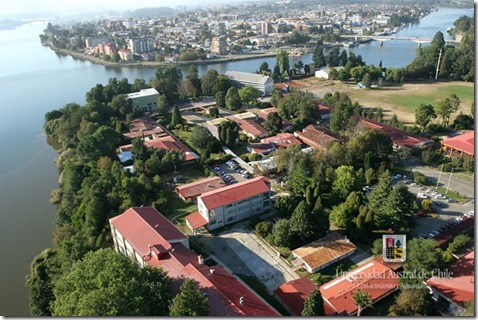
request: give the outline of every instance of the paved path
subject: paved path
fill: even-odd
[[[239,157],[231,150],[226,146],[222,144],[222,148],[224,152],[233,156],[234,158],[232,159],[239,163],[240,166],[244,169],[248,171],[249,173],[254,174],[254,170],[252,166],[251,166],[246,162]]]

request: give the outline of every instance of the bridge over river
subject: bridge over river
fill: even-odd
[[[432,42],[433,39],[428,38],[412,37],[395,36],[381,35],[373,35],[369,36],[359,35],[341,35],[342,38],[354,39],[357,43],[360,39],[368,39],[378,41],[380,41],[381,45],[383,45],[383,42],[387,41],[396,40],[403,40],[416,42],[420,46],[424,43],[428,43]],[[445,40],[447,44],[458,43],[461,41],[453,40]]]

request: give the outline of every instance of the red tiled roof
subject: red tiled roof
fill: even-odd
[[[253,120],[245,119],[234,119],[234,121],[238,124],[241,129],[242,130],[256,137],[258,137],[262,135],[268,135],[268,131],[260,125],[254,121]]]
[[[197,211],[185,217],[186,221],[187,220],[194,230],[197,229],[198,229],[208,224],[208,221]]]
[[[256,114],[264,120],[267,120],[267,116],[271,113],[278,112],[278,109],[274,107],[270,107],[272,108],[268,108],[262,109]],[[292,125],[292,123],[287,119],[282,119],[283,127],[284,128],[285,128]]]
[[[151,147],[170,151],[174,150],[182,152],[183,156],[183,160],[187,161],[194,160],[198,158],[196,154],[195,154],[187,147],[180,141],[171,136],[166,136],[162,138],[146,141],[144,143],[147,147]]]
[[[135,249],[142,256],[149,253],[149,245],[159,245],[168,251],[171,247],[170,242],[186,239],[188,238],[180,231],[167,219],[155,209],[151,207],[135,207],[127,210],[122,214],[112,218],[109,221]]]
[[[273,144],[269,143],[253,143],[248,146],[249,149],[250,147],[251,152],[259,154],[267,154],[277,149],[275,147]]]
[[[358,120],[358,127],[373,129],[382,129],[386,135],[392,139],[393,144],[410,148],[418,147],[424,145],[429,144],[433,142],[432,140],[409,133],[404,130],[398,129],[368,118],[360,116],[357,116]]]
[[[193,198],[198,196],[209,191],[224,187],[226,186],[225,182],[219,177],[216,176],[194,181],[193,182],[176,187],[175,191],[185,199]]]
[[[470,131],[460,135],[446,139],[441,142],[443,146],[444,145],[447,146],[459,151],[463,151],[463,152],[472,156],[474,156],[474,131]]]
[[[464,303],[474,299],[474,251],[470,252],[470,253],[453,263],[448,269],[450,273],[450,277],[445,276],[443,277],[432,277],[425,282],[431,287],[458,304],[463,305]]]
[[[286,148],[290,145],[300,145],[303,143],[298,139],[296,138],[294,134],[288,133],[282,133],[275,136],[270,137],[261,139],[261,143],[270,143],[274,144],[277,148],[279,147]]]
[[[324,299],[336,310],[339,315],[344,314],[353,315],[358,311],[358,307],[354,302],[352,297],[354,293],[360,290],[366,291],[370,296],[373,303],[396,290],[399,283],[399,278],[391,269],[373,260],[368,263],[353,270],[321,286],[320,290]]]
[[[331,113],[332,111],[335,107],[333,106],[322,103],[319,103],[318,107],[319,111],[320,114],[322,115]]]
[[[275,295],[287,306],[293,316],[300,316],[304,306],[306,299],[316,286],[309,278],[305,277],[299,279],[287,282],[279,287],[274,291]]]
[[[205,205],[207,209],[211,210],[212,209],[247,198],[263,193],[270,191],[270,187],[269,180],[264,177],[257,177],[252,179],[243,181],[223,188],[205,193],[198,197],[198,202],[200,198]]]
[[[315,126],[313,125],[309,125],[300,132],[296,132],[297,137],[305,143],[311,147],[316,148],[322,148],[326,149],[333,141],[337,141],[342,142],[342,140],[339,136],[324,128]]]
[[[187,248],[181,242],[171,243],[167,242],[180,237],[188,239],[163,216],[153,208],[131,208],[122,214],[110,219],[111,224],[122,234],[138,253],[145,257],[144,262],[153,267],[162,267],[173,280],[172,288],[175,293],[179,292],[180,287],[185,278],[190,278],[196,281],[200,290],[207,295],[210,311],[209,316],[281,316],[277,312],[235,277],[221,266],[213,266],[214,272],[210,272],[211,268],[204,264],[199,263],[197,253]],[[244,299],[244,304],[240,306],[239,302],[241,295]],[[153,245],[152,250],[153,254],[149,255],[149,244]],[[155,224],[159,224],[159,228],[154,228]],[[163,253],[158,256],[158,252]]]

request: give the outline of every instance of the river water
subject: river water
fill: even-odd
[[[45,113],[70,102],[85,103],[85,92],[98,83],[106,84],[109,78],[128,78],[131,82],[136,78],[150,79],[154,73],[153,69],[108,68],[68,57],[58,55],[46,47],[41,46],[38,36],[47,25],[40,23],[32,23],[13,30],[0,31],[0,106],[1,112],[0,123],[0,253],[2,258],[0,265],[0,315],[19,316],[29,316],[27,292],[24,282],[32,258],[44,249],[50,247],[54,226],[53,222],[55,208],[49,202],[50,191],[57,187],[58,171],[53,161],[58,154],[47,143],[42,127]],[[390,41],[381,46],[375,41],[353,49],[355,53],[361,55],[366,63],[378,65],[381,59],[384,67],[403,67],[415,58],[416,43],[405,41]],[[473,9],[440,9],[421,20],[419,24],[407,27],[399,32],[397,36],[417,36],[431,39],[438,30],[444,32],[461,15],[473,16]],[[215,68],[220,74],[230,70],[253,72],[265,61],[272,68],[276,62],[274,57],[198,66],[199,73],[203,74],[209,68]],[[300,60],[305,63],[312,63],[312,54],[291,58],[291,65]],[[188,68],[182,68],[185,75]]]

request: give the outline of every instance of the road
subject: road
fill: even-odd
[[[474,192],[475,194],[474,184],[458,178],[452,175],[450,180],[450,172],[442,172],[440,179],[440,185],[446,187],[448,186],[448,181],[450,181],[449,189],[467,197],[474,200]],[[434,169],[427,166],[419,165],[414,165],[410,168],[414,171],[417,171],[422,173],[431,179],[429,179],[435,186],[440,175],[440,171]]]

